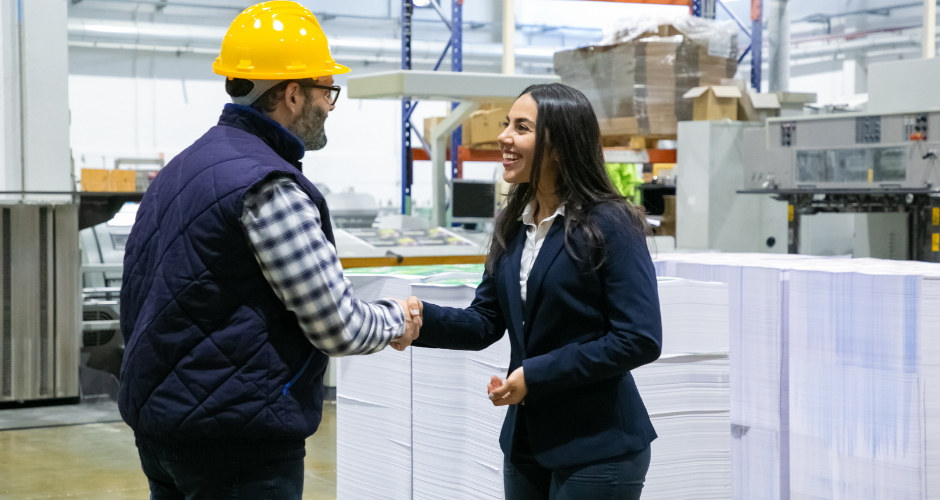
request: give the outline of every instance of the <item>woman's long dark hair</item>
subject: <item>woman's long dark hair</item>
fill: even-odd
[[[587,262],[597,270],[604,262],[604,240],[591,211],[600,204],[610,204],[619,208],[623,216],[624,230],[650,234],[644,212],[619,193],[610,179],[606,169],[598,120],[590,103],[580,91],[559,83],[531,85],[520,96],[529,94],[537,104],[535,153],[533,158],[530,182],[517,184],[510,189],[505,207],[496,218],[494,232],[486,265],[487,272],[492,273],[499,260],[508,253],[510,244],[522,223],[518,220],[524,209],[535,197],[540,178],[543,159],[552,153],[558,160],[555,188],[559,202],[565,204],[565,245],[568,252],[576,261]]]

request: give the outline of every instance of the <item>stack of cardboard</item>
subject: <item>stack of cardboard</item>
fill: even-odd
[[[693,103],[681,97],[691,89],[703,85],[719,85],[722,80],[733,76],[737,68],[736,47],[733,36],[697,36],[691,37],[674,25],[661,25],[654,31],[647,31],[628,41],[604,45],[592,46],[556,53],[554,59],[555,71],[565,83],[582,91],[591,102],[600,121],[602,134],[606,136],[617,135],[674,136],[677,132],[677,122],[692,119]]]

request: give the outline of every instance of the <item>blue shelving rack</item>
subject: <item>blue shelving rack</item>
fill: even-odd
[[[407,98],[402,98],[402,167],[401,214],[411,215],[413,174],[412,134],[416,134],[421,142],[424,140],[420,138],[421,131],[410,120],[418,102]],[[436,10],[442,21],[450,30],[451,36],[433,70],[438,71],[449,50],[451,54],[451,71],[463,71],[463,18],[462,14],[463,0],[451,0],[451,16],[449,20],[445,16],[438,0],[430,0],[429,6]],[[412,70],[412,59],[411,54],[414,7],[413,0],[402,0],[401,19],[402,59],[402,70]],[[462,130],[458,127],[453,134],[451,143],[452,159],[456,157],[462,138]],[[456,179],[459,174],[456,161],[452,161],[452,175]],[[458,105],[454,102],[453,107]]]

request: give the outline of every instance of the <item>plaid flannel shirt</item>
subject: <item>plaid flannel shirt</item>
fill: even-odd
[[[304,333],[314,346],[330,356],[342,356],[376,353],[403,334],[405,325],[404,312],[397,302],[383,299],[369,304],[354,297],[352,285],[345,279],[339,258],[321,229],[320,214],[313,201],[292,179],[277,176],[246,194],[241,220],[265,277],[278,297],[297,317]]]

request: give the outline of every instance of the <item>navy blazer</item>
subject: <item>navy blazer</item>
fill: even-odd
[[[521,226],[505,257],[495,265],[493,274],[485,273],[472,304],[466,309],[442,307],[425,302],[423,326],[415,346],[462,350],[482,350],[500,339],[508,327],[511,345],[510,373],[522,365],[527,389],[524,412],[531,448],[538,463],[554,471],[643,450],[657,437],[629,370],[657,360],[661,351],[662,328],[655,272],[644,236],[631,228],[617,208],[601,205],[591,214],[604,236],[606,258],[599,270],[572,258],[564,246],[564,218],[555,220],[545,239],[527,281],[527,301],[523,307],[519,280],[521,256],[526,237],[525,225]],[[511,405],[501,430],[500,445],[506,456],[511,456],[517,409]],[[483,391],[487,380],[480,380],[480,387]]]

